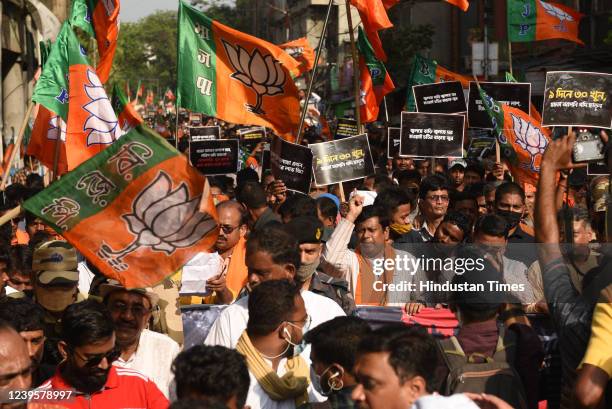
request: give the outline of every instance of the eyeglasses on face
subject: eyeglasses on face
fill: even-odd
[[[92,368],[98,366],[105,358],[110,366],[114,361],[118,359],[121,354],[121,350],[116,346],[105,354],[103,354],[87,357],[83,357],[73,348],[71,348],[72,353],[81,360],[84,361],[84,366]]]
[[[222,225],[220,225],[220,229],[222,230],[224,234],[228,235],[230,234],[240,227],[240,225],[236,226]]]
[[[426,196],[426,199],[432,202],[448,202],[449,200],[449,196],[447,195],[429,195],[431,196]]]

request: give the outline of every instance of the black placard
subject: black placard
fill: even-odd
[[[597,162],[589,162],[587,166],[587,175],[591,175],[595,176],[596,175],[609,175],[610,173],[609,169],[607,165],[604,161],[601,161]]]
[[[506,104],[512,107],[517,108],[530,115],[531,83],[525,83],[486,82],[480,82],[481,87],[487,95],[494,99],[496,102]],[[470,128],[493,129],[492,121],[483,104],[476,82],[470,82],[468,101],[468,123]]]
[[[314,144],[309,145],[313,154],[313,173],[317,186],[321,186],[358,179],[368,176],[374,173],[374,166],[370,150],[367,134],[362,134],[355,136],[346,138],[339,140]]]
[[[197,168],[203,175],[222,175],[236,173],[238,169],[238,159],[239,143],[238,139],[219,139],[217,140],[207,140],[190,143],[190,160],[193,166]]]
[[[483,157],[492,150],[495,151],[495,145],[496,139],[489,137],[479,137],[470,139],[470,144],[467,151],[467,157],[473,159],[479,159]]]
[[[458,114],[438,114],[407,112],[401,112],[401,128],[400,153],[402,156],[417,157],[463,157],[462,152],[464,133],[465,116]]]
[[[204,126],[202,127],[189,127],[189,133],[191,142],[199,142],[205,140],[211,140],[220,139],[220,126]]]
[[[312,178],[312,171],[313,155],[310,148],[288,142],[277,136],[274,136],[271,146],[270,153],[270,166],[275,179],[279,179],[283,181],[287,189],[308,194],[310,190],[310,186]]]
[[[445,82],[413,86],[412,90],[418,112],[433,113],[452,113],[467,112],[467,107],[462,86],[459,81]]]
[[[399,154],[400,140],[401,132],[401,128],[397,127],[388,127],[387,144],[387,159],[391,159],[397,154]]]
[[[337,125],[335,134],[334,139],[337,140],[358,135],[359,133],[356,119],[346,118],[341,118],[337,120]]]
[[[544,94],[544,102],[542,116],[542,126],[582,126],[612,129],[612,74],[568,71],[547,72]]]

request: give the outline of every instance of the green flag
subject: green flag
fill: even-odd
[[[70,22],[74,27],[78,27],[92,37],[95,37],[95,33],[94,28],[92,22],[92,16],[91,11],[94,7],[93,3],[88,5],[88,0],[72,0],[72,5],[70,18]]]
[[[427,59],[418,54],[414,56],[410,77],[408,82],[407,101],[406,105],[408,110],[412,112],[416,110],[416,107],[412,90],[413,85],[430,84],[436,82],[436,73],[437,65],[436,61]]]

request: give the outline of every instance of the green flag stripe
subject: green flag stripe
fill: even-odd
[[[535,0],[507,0],[507,17],[508,39],[512,42],[526,42],[535,41],[536,37],[536,23],[537,17]]]
[[[516,153],[513,146],[508,141],[504,134],[505,123],[504,122],[504,111],[502,105],[496,101],[491,97],[479,86],[480,97],[487,112],[491,118],[495,127],[494,132],[496,135],[501,151],[506,159],[507,159],[512,163],[516,163]]]
[[[415,111],[416,107],[412,90],[412,86],[434,83],[436,76],[437,62],[425,58],[417,54],[414,58],[410,78],[408,82],[407,99],[406,105],[409,111]]]
[[[194,8],[180,1],[179,7],[178,30],[178,52],[177,107],[182,107],[211,116],[217,116],[217,107],[216,46],[214,37],[213,26],[215,22]]]
[[[383,85],[387,74],[385,64],[376,58],[373,48],[369,42],[361,26],[359,27],[358,42],[358,47],[360,55],[364,58],[365,63],[368,68],[374,86]]]
[[[111,205],[126,187],[144,173],[159,164],[180,154],[160,136],[148,129],[140,127],[129,132],[102,152],[87,161],[38,194],[26,201],[23,205],[25,209],[49,222],[50,226],[59,232],[63,231],[49,206],[60,201],[68,203],[67,208],[75,207],[74,203],[78,204],[78,214],[68,219],[64,224],[68,230]]]
[[[95,31],[93,27],[92,20],[92,14],[95,6],[95,2],[91,1],[83,0],[73,0],[71,10],[70,21],[73,26],[78,27],[84,31],[90,36],[95,37]]]
[[[126,98],[118,84],[114,84],[113,89],[113,94],[111,99],[111,103],[114,110],[118,117],[123,111],[128,102]]]

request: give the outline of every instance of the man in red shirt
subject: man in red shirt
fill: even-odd
[[[134,370],[116,367],[111,364],[119,356],[120,351],[115,345],[115,330],[111,316],[105,306],[94,301],[86,301],[81,303],[73,304],[67,308],[63,316],[61,338],[58,347],[64,359],[53,377],[41,385],[40,390],[71,391],[69,398],[55,402],[66,408],[98,408],[167,409],[168,401],[157,387],[154,382],[144,375]]]

